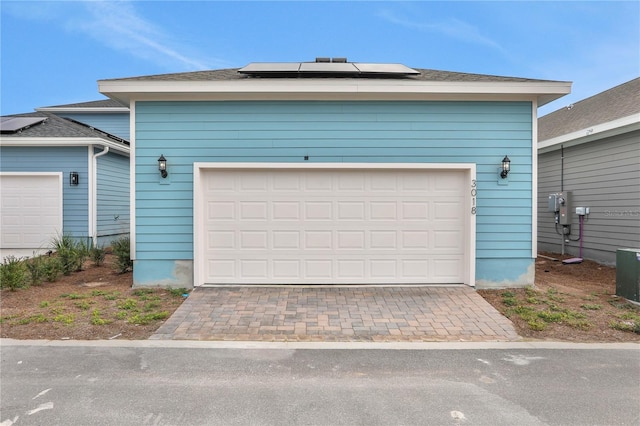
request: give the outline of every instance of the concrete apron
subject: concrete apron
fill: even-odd
[[[470,341],[517,341],[521,339],[516,332],[512,323],[481,297],[473,288],[466,286],[372,287],[308,287],[288,286],[266,287],[197,287],[175,312],[150,339],[191,340],[257,341],[267,342],[306,341],[316,342],[357,341],[393,342]]]

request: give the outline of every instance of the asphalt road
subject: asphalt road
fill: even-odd
[[[497,425],[640,425],[640,345],[503,344],[317,345],[221,344],[202,342],[24,342],[2,340],[0,348],[0,426],[22,425]]]

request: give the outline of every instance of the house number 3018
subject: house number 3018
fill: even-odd
[[[474,215],[476,214],[476,209],[477,211],[476,204],[477,184],[475,179],[471,181],[471,214]]]

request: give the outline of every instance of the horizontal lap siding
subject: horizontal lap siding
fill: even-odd
[[[579,220],[574,208],[581,206],[590,208],[590,214],[583,227],[583,257],[609,263],[615,262],[615,253],[618,248],[638,248],[640,243],[640,132],[637,131],[564,149],[564,189],[572,192],[572,239],[578,238]],[[561,149],[539,155],[538,241],[541,249],[557,252],[561,252],[561,237],[556,233],[553,213],[547,211],[548,194],[561,190]],[[567,253],[578,256],[579,242],[571,241],[565,248]]]
[[[115,237],[128,235],[130,223],[130,200],[129,157],[111,153],[97,158],[97,229],[98,237]]]
[[[379,163],[477,163],[478,194],[477,199],[477,258],[531,257],[531,104],[527,102],[172,102],[138,102],[136,106],[136,221],[137,259],[192,259],[193,162],[305,162],[304,157],[309,156],[308,162]],[[498,185],[498,167],[505,154],[513,161],[507,186]],[[167,158],[169,180],[162,183],[157,168],[157,159],[161,153]]]
[[[0,147],[0,169],[4,172],[63,172],[63,233],[79,237],[88,237],[88,147],[8,147]],[[70,171],[77,171],[79,175],[79,186],[69,186],[69,175]]]

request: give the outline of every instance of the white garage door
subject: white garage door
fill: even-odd
[[[204,170],[201,175],[203,233],[202,238],[203,284],[391,284],[414,283],[463,283],[465,274],[465,237],[468,231],[465,218],[465,173],[458,170],[423,170],[372,169],[341,170],[331,169],[231,170]]]
[[[0,234],[1,252],[3,256],[12,254],[20,256],[33,255],[32,251],[49,247],[52,239],[62,232],[62,174],[35,174],[27,175],[21,174],[1,173],[0,178],[1,229]]]

